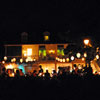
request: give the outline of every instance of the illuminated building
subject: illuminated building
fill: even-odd
[[[23,63],[28,63],[24,65],[26,66],[24,67],[22,67],[26,72],[31,71],[31,73],[34,69],[38,70],[40,64],[41,65],[42,65],[43,70],[44,68],[44,73],[47,68],[51,74],[52,70],[53,69],[58,70],[58,67],[65,67],[70,66],[72,69],[74,64],[80,64],[84,65],[85,63],[85,61],[83,59],[74,59],[73,57],[71,63],[69,58],[62,58],[65,57],[64,50],[69,44],[64,42],[60,42],[60,40],[53,42],[55,41],[51,42],[52,38],[50,38],[50,33],[48,32],[44,32],[44,41],[40,43],[39,42],[41,41],[38,41],[38,43],[26,43],[26,41],[27,39],[26,38],[27,34],[25,33],[24,32],[25,37],[25,41],[24,38],[23,40],[25,43],[13,44],[6,44],[5,47],[5,56],[7,57],[7,61],[10,62],[12,58],[13,60],[22,64]],[[79,57],[80,58],[81,55],[78,55]],[[21,68],[20,66],[19,68]]]

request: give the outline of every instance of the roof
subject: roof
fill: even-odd
[[[38,33],[35,35],[29,35],[28,37],[28,41],[26,42],[21,42],[21,38],[19,39],[15,37],[11,39],[13,40],[7,41],[4,43],[5,45],[8,44],[20,44],[18,45],[25,44],[61,44],[72,43],[66,40],[64,40],[60,38],[59,37],[57,34],[50,34],[50,40],[48,41],[44,41],[44,37],[43,34],[38,34]]]

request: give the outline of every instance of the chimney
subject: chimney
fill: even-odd
[[[44,41],[49,41],[50,39],[50,33],[49,32],[45,32],[43,33],[44,37]]]
[[[26,32],[22,32],[21,35],[21,42],[23,43],[27,43],[28,41],[28,33]]]

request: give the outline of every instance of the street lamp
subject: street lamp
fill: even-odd
[[[83,41],[86,46],[88,46],[90,41],[89,39],[84,39],[84,41]]]

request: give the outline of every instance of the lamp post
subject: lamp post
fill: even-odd
[[[87,59],[89,58],[88,55],[89,57],[88,52],[89,44],[90,40],[89,39],[85,39],[83,40],[84,44],[84,47],[86,50],[84,54],[85,59],[86,58],[85,62],[86,64],[86,68],[88,63],[89,65],[90,63],[91,62]]]
[[[84,56],[86,60],[86,67],[88,64],[89,68],[91,66],[90,61],[94,59],[95,53],[95,49],[91,44],[89,39],[85,39],[83,40],[84,44],[84,49],[85,51]]]
[[[90,42],[90,40],[88,39],[84,39],[84,41],[83,41],[86,47],[87,46],[88,46]]]

